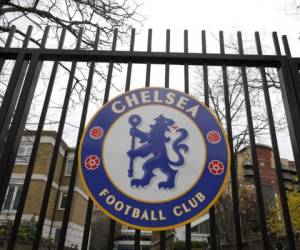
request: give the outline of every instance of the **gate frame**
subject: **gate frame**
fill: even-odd
[[[64,28],[59,43],[58,49],[46,49],[45,45],[48,37],[49,27],[47,27],[43,36],[41,47],[37,49],[27,48],[33,27],[28,28],[22,48],[10,48],[16,28],[12,25],[5,47],[0,49],[0,73],[6,60],[16,60],[11,78],[0,109],[0,207],[2,207],[20,142],[42,65],[43,61],[53,61],[54,63],[38,128],[21,196],[20,205],[17,212],[9,243],[8,249],[13,249],[23,211],[29,185],[45,119],[52,90],[59,61],[71,61],[72,65],[58,133],[48,179],[40,216],[36,238],[33,244],[33,249],[38,249],[45,217],[56,160],[56,155],[61,141],[68,104],[67,95],[71,90],[77,62],[91,62],[83,110],[87,111],[89,96],[93,80],[93,74],[95,63],[104,62],[109,64],[104,97],[104,103],[108,101],[114,63],[128,63],[125,92],[130,89],[132,63],[147,64],[145,86],[150,87],[151,64],[165,64],[165,87],[169,88],[169,65],[184,65],[184,87],[185,93],[189,93],[189,65],[199,65],[203,67],[204,79],[205,105],[209,106],[208,89],[208,66],[218,66],[222,67],[224,85],[225,103],[228,84],[226,67],[231,66],[241,67],[243,82],[254,169],[255,186],[257,193],[261,231],[264,249],[269,249],[268,237],[256,151],[256,146],[253,128],[247,78],[245,67],[259,67],[264,85],[266,105],[270,110],[268,114],[269,119],[272,143],[284,220],[290,249],[295,249],[295,245],[282,174],[280,163],[280,158],[275,131],[269,94],[266,86],[265,67],[277,67],[279,74],[283,101],[289,129],[298,178],[300,181],[300,129],[300,111],[300,77],[299,72],[300,58],[292,58],[286,36],[282,37],[286,56],[281,55],[277,34],[273,32],[273,39],[276,55],[262,55],[259,34],[255,34],[258,55],[244,55],[241,32],[238,33],[239,54],[225,54],[225,50],[223,32],[220,32],[220,54],[211,54],[206,52],[206,33],[202,30],[202,53],[188,53],[188,31],[184,30],[184,52],[170,52],[170,31],[166,30],[166,52],[151,52],[152,36],[152,29],[148,31],[147,52],[134,51],[135,33],[134,28],[132,31],[129,51],[116,51],[117,35],[119,31],[115,30],[111,50],[98,50],[99,29],[97,29],[93,50],[80,50],[80,45],[83,29],[79,31],[76,49],[62,49],[66,32]],[[232,163],[231,171],[236,242],[237,249],[242,249],[243,245],[240,226],[239,209],[235,163]],[[77,170],[77,161],[74,161],[69,187],[67,201],[58,248],[63,249],[65,240]],[[89,199],[82,247],[86,250],[88,242],[92,208],[92,203]],[[211,243],[212,250],[217,248],[214,208],[210,209]],[[230,147],[233,148],[230,109],[226,109],[226,117]],[[114,239],[115,223],[112,219],[110,226],[110,234],[108,244],[108,249],[112,249]],[[186,224],[186,249],[191,249],[191,224]],[[78,139],[81,136],[85,122],[86,116],[83,111],[81,119]],[[140,231],[136,229],[135,240],[135,250],[139,249]],[[161,232],[160,249],[165,249],[165,232]],[[21,86],[23,76],[25,78],[22,90]],[[24,70],[29,65],[26,74]]]

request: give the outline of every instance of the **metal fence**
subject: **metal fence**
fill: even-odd
[[[28,28],[22,48],[12,48],[11,44],[15,31],[15,27],[11,27],[4,47],[0,49],[0,73],[6,60],[14,60],[14,65],[0,110],[0,206],[2,208],[17,153],[43,62],[48,61],[54,62],[36,134],[18,207],[10,236],[8,249],[14,249],[17,235],[20,224],[41,137],[58,67],[59,61],[68,61],[72,62],[55,144],[39,216],[35,238],[33,242],[33,250],[39,248],[48,203],[67,113],[77,62],[90,62],[89,71],[76,147],[77,154],[79,141],[84,128],[94,74],[95,64],[99,62],[105,62],[109,64],[104,97],[104,104],[109,98],[114,63],[127,63],[127,71],[125,92],[130,89],[132,64],[146,64],[146,71],[145,86],[149,87],[151,82],[150,75],[152,64],[165,64],[165,87],[169,88],[170,72],[170,65],[184,65],[184,91],[189,94],[189,65],[198,65],[203,67],[205,105],[209,106],[209,89],[208,66],[220,66],[222,70],[227,129],[232,158],[234,158],[233,151],[231,112],[229,104],[227,66],[240,67],[244,93],[246,112],[254,173],[254,182],[256,190],[257,205],[262,239],[262,248],[267,250],[270,246],[266,220],[253,124],[246,67],[255,67],[260,70],[273,150],[286,235],[288,240],[289,249],[296,249],[294,237],[284,184],[273,116],[273,112],[268,88],[265,67],[277,67],[280,78],[282,95],[298,176],[300,181],[300,114],[299,110],[300,98],[300,79],[299,72],[300,58],[292,58],[286,36],[282,37],[285,54],[282,56],[277,34],[273,32],[273,39],[276,55],[263,55],[259,33],[255,33],[257,54],[249,55],[244,54],[242,35],[239,31],[237,37],[239,54],[225,54],[223,31],[219,33],[219,39],[220,53],[216,54],[207,53],[205,31],[202,31],[202,53],[188,53],[188,31],[184,31],[184,53],[170,52],[170,31],[166,30],[166,52],[152,52],[152,30],[148,30],[147,52],[134,51],[135,35],[135,29],[131,30],[130,51],[116,51],[118,31],[115,29],[111,50],[98,50],[99,28],[96,33],[94,45],[94,50],[80,50],[80,44],[82,39],[83,29],[79,32],[75,50],[63,49],[66,31],[62,31],[59,44],[57,49],[46,49],[45,45],[48,37],[49,27],[45,30],[40,48],[27,48],[30,39],[32,28]],[[231,184],[235,239],[236,249],[243,249],[241,231],[236,163],[232,160],[231,173]],[[74,189],[77,172],[77,161],[74,161],[68,192],[66,206],[58,245],[58,249],[64,248]],[[82,249],[87,249],[90,230],[93,204],[89,199],[86,215]],[[209,212],[210,220],[210,241],[211,249],[217,249],[215,211],[212,207]],[[113,249],[115,222],[111,221],[109,230],[108,249]],[[186,224],[186,249],[191,249],[191,224]],[[136,229],[134,248],[140,250],[140,231]],[[165,232],[160,232],[160,249],[165,249]]]

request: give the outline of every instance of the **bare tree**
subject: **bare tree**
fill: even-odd
[[[300,1],[298,0],[289,0],[285,5],[285,9],[284,7],[285,12],[289,15],[299,15],[300,13]]]
[[[244,89],[241,67],[227,67],[229,108],[230,106],[233,137],[234,154],[236,156],[240,149],[250,144],[249,137],[249,131],[246,112]],[[263,89],[263,85],[259,69],[247,67],[246,71],[254,130],[257,143],[270,144],[270,139],[269,123],[266,109]],[[257,210],[255,186],[251,183],[238,179],[238,192],[241,232],[243,242],[247,244],[258,244],[257,240],[260,240],[259,224]],[[216,204],[217,237],[220,243],[227,246],[226,250],[234,246],[235,239],[233,230],[234,226],[234,220],[232,210],[232,199],[230,184],[228,189]],[[222,124],[226,127],[226,114],[223,73],[221,67],[208,67],[208,94],[210,107],[215,113]],[[272,107],[276,130],[277,132],[286,133],[286,120],[282,102],[280,84],[277,70],[273,68],[266,68],[266,73],[268,88],[271,100]],[[194,67],[194,76],[192,94],[201,100],[204,100],[204,75],[202,67]],[[238,54],[238,45],[233,39],[226,43],[227,52]],[[252,54],[256,54],[250,46],[247,50]],[[236,164],[238,167],[237,156],[235,158]],[[254,247],[250,249],[259,249]]]
[[[256,198],[255,191],[253,185],[248,185],[245,183],[240,183],[239,187],[240,191],[240,216],[241,220],[242,238],[245,244],[251,244],[251,241],[258,239],[260,234],[258,216],[256,206]],[[231,246],[233,247],[235,240],[233,229],[234,228],[232,208],[232,201],[231,196],[229,192],[225,192],[222,196],[218,202],[215,207],[216,211],[217,233],[218,240],[220,244],[219,245]]]
[[[96,29],[100,27],[100,38],[98,46],[104,49],[110,49],[112,35],[115,29],[118,29],[118,39],[122,42],[126,42],[132,25],[141,24],[142,18],[137,12],[138,6],[133,0],[3,0],[0,6],[0,43],[4,44],[6,37],[2,34],[9,32],[12,25],[16,25],[16,38],[21,42],[24,38],[26,33],[24,29],[27,25],[33,25],[34,34],[31,38],[31,42],[39,48],[42,34],[48,24],[51,28],[50,34],[52,45],[59,40],[60,32],[62,28],[66,28],[69,35],[68,42],[64,47],[71,48],[75,44],[80,28],[84,28],[81,49],[91,49],[93,46]],[[78,74],[75,75],[73,91],[79,95],[78,103],[82,98],[82,94],[85,90],[86,72],[84,72],[84,67],[77,67]],[[103,66],[97,65],[95,72],[99,75],[101,79],[105,80],[107,74],[103,70]],[[99,101],[99,94],[104,90],[94,89],[91,95],[91,100]],[[61,67],[68,71],[68,67],[64,64],[60,63]],[[120,66],[116,67],[120,70]]]
[[[48,24],[50,29],[47,45],[51,47],[57,47],[62,28],[67,29],[67,36],[64,48],[74,48],[80,28],[84,29],[81,45],[81,49],[93,49],[96,28],[100,28],[100,36],[98,48],[105,49],[110,49],[114,30],[118,28],[118,42],[127,43],[129,32],[133,25],[138,26],[141,24],[143,17],[137,12],[139,5],[132,0],[4,0],[0,2],[0,44],[4,44],[6,39],[6,35],[10,30],[12,25],[16,25],[16,35],[14,40],[21,44],[26,34],[26,28],[29,24],[33,26],[33,33],[30,40],[31,42],[30,46],[40,47],[43,32]],[[77,63],[76,72],[74,78],[72,92],[70,99],[69,112],[74,112],[82,104],[84,97],[88,75],[89,63]],[[108,64],[97,63],[95,69],[94,83],[90,97],[90,101],[98,106],[102,105],[102,96],[103,96]],[[13,62],[7,62],[1,73],[0,88],[0,104],[4,95],[11,72]],[[70,64],[60,61],[58,74],[56,79],[65,82],[70,69]],[[39,80],[44,82],[46,88],[50,74],[51,64],[43,66]],[[36,125],[39,116],[35,110],[31,110],[27,125]],[[56,100],[51,99],[49,110],[56,110],[61,109],[61,104]],[[37,95],[41,95],[43,88],[40,92],[36,91],[33,105],[39,106],[43,101],[37,102]],[[47,119],[45,124],[57,124],[54,118]],[[120,93],[120,87],[112,83],[111,87]],[[121,65],[113,64],[116,70],[122,70]],[[77,127],[77,125],[71,124],[69,125]]]
[[[75,38],[78,34],[80,27],[85,27],[85,32],[83,38],[83,43],[85,48],[91,48],[93,45],[93,35],[97,27],[101,29],[100,38],[100,44],[107,47],[110,43],[109,40],[114,29],[118,27],[120,38],[126,36],[133,23],[140,21],[137,12],[138,5],[134,2],[130,0],[125,0],[121,1],[117,0],[21,0],[4,0],[0,13],[0,32],[9,32],[11,25],[18,23],[21,24],[27,23],[33,25],[37,33],[42,33],[46,25],[51,25],[54,34],[57,38],[59,28],[65,27]],[[24,37],[25,31],[17,28],[17,33]],[[36,45],[40,46],[40,39],[31,39]]]
[[[242,77],[241,68],[237,67],[227,67],[229,102],[233,134],[233,141],[235,153],[244,146],[249,144],[248,127],[245,104],[244,90]],[[264,100],[263,85],[260,74],[259,69],[255,68],[247,68],[246,70],[253,120],[255,135],[257,137],[257,141],[264,141],[269,134],[269,124]],[[226,126],[226,113],[223,76],[221,67],[209,67],[208,70],[208,93],[210,107],[215,113],[224,126]],[[277,131],[282,131],[286,129],[286,122],[283,108],[281,100],[280,84],[277,72],[277,70],[273,68],[266,68],[266,73],[270,95],[274,112],[275,124]],[[204,101],[204,78],[202,68],[196,67],[194,69],[194,82],[192,90],[192,94]],[[229,41],[226,45],[227,49],[236,53],[237,53],[238,49],[235,41]]]

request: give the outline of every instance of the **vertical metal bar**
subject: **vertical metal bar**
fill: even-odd
[[[291,58],[291,54],[287,38],[287,36],[283,35],[282,38],[283,43],[286,56],[290,58]]]
[[[237,176],[236,165],[233,146],[232,126],[231,119],[231,114],[229,96],[229,91],[227,71],[226,66],[222,64],[222,71],[224,90],[224,95],[226,114],[227,131],[228,135],[228,140],[230,148],[231,159],[232,159],[230,168],[231,174],[231,187],[232,191],[233,209],[235,229],[236,249],[241,250],[242,248],[242,241],[240,221],[239,212],[239,200],[238,191]],[[223,32],[221,30],[219,34],[220,42],[220,51],[222,55],[225,55],[225,49]]]
[[[125,92],[129,91],[130,89],[131,74],[132,70],[132,62],[128,62],[126,78]],[[132,29],[131,32],[130,48],[130,52],[133,52],[134,50],[135,34],[135,29]]]
[[[151,68],[151,64],[148,62],[147,61],[146,72],[145,87],[150,87],[150,82]],[[140,230],[136,229],[135,231],[134,248],[135,250],[140,249]],[[147,50],[147,52],[151,52],[152,44],[152,29],[149,29],[148,32]]]
[[[204,97],[205,105],[208,106],[209,106],[209,93],[208,76],[208,69],[207,64],[205,64],[203,65],[203,69],[204,87]],[[207,53],[206,38],[206,34],[205,30],[202,30],[202,53],[205,54]]]
[[[165,88],[169,88],[169,71],[170,65],[171,64],[167,63],[165,65]],[[169,28],[166,32],[166,52],[169,53],[170,51],[170,32]]]
[[[115,228],[116,222],[114,220],[110,220],[109,235],[107,247],[107,250],[112,250],[114,247],[114,240]]]
[[[4,200],[7,188],[9,183],[18,149],[29,111],[33,96],[36,86],[40,70],[39,63],[39,53],[37,53],[32,55],[28,71],[26,77],[25,81],[15,113],[15,115],[6,140],[0,160],[1,171],[1,175],[2,179],[0,185],[1,185],[0,194],[0,207],[2,207]]]
[[[282,61],[282,67],[278,70],[281,84],[281,92],[288,124],[293,153],[296,165],[297,173],[299,181],[300,179],[300,147],[299,143],[300,139],[300,133],[299,129],[300,123],[300,115],[298,109],[299,105],[299,101],[297,100],[296,89],[295,91],[296,82],[299,81],[299,77],[296,66],[292,65],[290,57],[291,56],[287,40],[283,38],[284,48],[285,46],[285,52],[288,58],[288,59]],[[277,33],[273,32],[273,38],[276,55],[281,55],[281,53]]]
[[[216,230],[216,225],[215,210],[214,206],[212,206],[209,210],[210,226],[210,241],[209,239],[211,249],[212,249],[216,250],[217,248]]]
[[[291,58],[291,54],[288,43],[287,36],[283,35],[282,38],[285,52],[288,57],[288,63],[293,81],[292,87],[294,87],[295,95],[297,103],[297,106],[293,106],[298,108],[299,111],[300,103],[300,78],[298,66],[295,63]],[[298,160],[300,156],[299,157],[300,153],[299,149],[297,152],[296,148],[297,149],[296,145],[292,143],[295,161],[296,163],[296,168],[298,176],[298,183],[300,183],[300,160]],[[299,133],[299,128],[296,133],[300,134]],[[298,149],[299,147],[299,141],[297,141],[298,143]],[[297,161],[296,159],[297,157]]]
[[[92,61],[90,66],[88,79],[87,83],[87,87],[84,100],[81,116],[80,124],[77,139],[75,154],[75,159],[73,163],[68,190],[67,198],[64,213],[61,230],[60,233],[58,245],[58,249],[63,249],[65,244],[66,235],[67,231],[71,208],[72,204],[74,190],[76,178],[77,176],[77,167],[79,146],[81,137],[84,130],[88,108],[90,94],[92,85],[93,77],[95,66],[95,61]],[[94,45],[94,50],[97,50],[99,40],[100,30],[98,27],[96,34]]]
[[[93,203],[91,199],[89,199],[88,203],[87,212],[86,210],[85,226],[84,230],[82,246],[82,250],[86,250],[88,246],[89,236],[91,223],[93,207]],[[111,81],[113,66],[113,62],[110,62],[109,66],[107,79],[106,84],[103,104],[104,104],[108,101],[109,97]],[[112,47],[112,51],[115,51],[116,47],[117,39],[117,35],[118,33],[117,28],[114,32]],[[112,235],[112,236],[109,235],[109,237],[115,238],[114,237],[114,231]],[[110,241],[111,239],[107,240]],[[112,224],[112,219],[111,222]]]
[[[184,66],[184,92],[188,94],[189,92],[189,67],[187,63],[185,63]],[[188,30],[184,30],[184,53],[188,54]]]
[[[7,48],[9,48],[11,45],[11,43],[12,41],[16,30],[16,26],[14,25],[13,24],[10,28],[10,29],[6,42],[4,47]]]
[[[166,231],[161,231],[160,234],[160,250],[165,250],[166,248]]]
[[[257,201],[259,216],[260,226],[262,237],[263,242],[263,246],[265,250],[269,250],[269,244],[267,230],[266,218],[264,208],[263,198],[262,191],[258,161],[257,156],[255,137],[255,131],[254,131],[250,100],[248,87],[248,83],[245,66],[242,65],[241,68],[242,79],[244,91],[246,111],[248,124],[249,134],[251,150],[252,159],[254,172],[254,178],[256,190],[257,197]],[[242,37],[241,32],[237,33],[238,38],[239,54],[242,55],[244,54],[242,41]]]
[[[208,69],[207,64],[203,64],[203,70],[204,88],[204,102],[207,107],[209,107],[209,92],[208,75]],[[205,30],[202,30],[202,53],[205,54],[207,53],[206,44],[206,34]]]
[[[91,199],[88,199],[88,201],[86,213],[85,223],[83,235],[81,250],[86,250],[88,246],[91,222],[93,206],[93,203]],[[94,70],[95,66],[95,63],[96,62],[92,61],[90,67],[90,69],[87,83],[87,87],[86,91],[88,94],[89,97],[91,91],[93,79]],[[100,33],[100,29],[98,26],[96,33],[94,45],[94,48],[95,52],[98,48],[98,45]]]
[[[274,122],[272,109],[269,92],[268,87],[268,82],[266,76],[265,68],[262,65],[260,68],[261,77],[262,81],[266,107],[268,116],[269,126],[273,151],[274,158],[277,177],[281,204],[284,221],[285,226],[286,234],[288,241],[289,249],[294,250],[295,248],[294,236],[292,226],[286,194],[284,184],[280,158],[276,133]],[[258,55],[262,55],[262,51],[259,33],[255,31],[255,36],[257,51]]]
[[[300,77],[298,68],[294,62],[295,61],[291,60],[291,54],[288,41],[287,36],[283,35],[282,38],[283,43],[285,52],[287,57],[288,57],[291,67],[293,74],[293,76],[296,80],[294,86],[293,84],[295,91],[298,104],[298,107],[300,107]]]
[[[139,250],[140,248],[140,230],[135,230],[134,244],[134,248],[135,250]],[[128,91],[130,88],[131,72],[132,68],[131,67],[132,63],[130,61],[130,69],[128,64],[128,67],[126,83],[126,86],[128,86],[128,90],[126,87],[125,91]],[[132,34],[131,38],[130,51],[132,51],[134,50],[134,46],[135,30],[132,30],[133,33]]]
[[[39,52],[31,55],[30,65],[28,69],[23,88],[21,92],[13,121],[7,136],[5,146],[4,141],[6,136],[3,136],[3,143],[2,141],[3,148],[1,153],[1,157],[0,161],[1,165],[0,172],[0,208],[2,206],[11,175],[13,168],[13,166],[19,145],[21,141],[22,134],[30,108],[40,72],[43,62],[39,60]],[[32,29],[28,28],[27,37],[29,38],[24,40],[23,47],[27,47]],[[45,46],[48,35],[47,30],[43,33],[42,46]],[[15,93],[12,93],[13,97],[17,99],[19,91],[15,89]],[[8,106],[11,106],[7,108],[11,110],[11,117],[13,113],[12,101]],[[11,118],[5,117],[4,121],[9,123]],[[25,63],[21,66],[22,62],[19,67],[23,68]],[[9,125],[7,123],[7,131]],[[6,134],[6,131],[3,133]]]
[[[149,87],[150,85],[150,76],[151,66],[150,62],[147,62],[146,71],[146,78],[145,83],[146,81],[146,87]],[[151,52],[152,46],[152,29],[149,29],[148,32],[147,50],[147,52]]]
[[[165,240],[166,235],[166,231],[161,231],[160,234],[160,250],[165,250],[166,246],[166,238]],[[165,88],[169,88],[169,63],[166,63],[165,66]],[[170,32],[169,28],[166,32],[166,52],[169,53],[170,51]]]
[[[295,91],[294,86],[297,80],[294,76],[294,71],[296,71],[296,67],[291,64],[290,60],[287,59],[282,61],[282,65],[279,71],[280,83],[281,81],[282,97],[283,101],[289,130],[292,147],[298,178],[299,181],[300,179],[300,132],[299,130],[300,124],[299,103],[298,103]]]
[[[147,61],[146,72],[145,87],[150,87],[150,82],[151,68],[151,64],[148,62]],[[140,230],[136,229],[135,232],[134,244],[134,248],[135,250],[140,249]],[[149,29],[148,32],[147,50],[147,52],[151,52],[152,42],[152,29]]]
[[[278,39],[277,33],[275,32],[272,33],[272,34],[274,46],[276,55],[281,55],[281,51]]]
[[[108,71],[106,84],[104,98],[103,103],[106,103],[108,101],[110,90],[111,81],[112,77],[113,67],[114,65],[113,61],[111,61],[109,62]],[[112,49],[110,50],[115,51],[116,49],[117,39],[118,31],[116,28],[114,31],[112,46]]]
[[[109,64],[107,78],[105,90],[104,100],[104,104],[108,101],[112,77],[113,67],[114,62],[110,60]],[[115,228],[115,221],[111,219],[110,222],[110,229],[108,237],[108,245],[107,249],[113,249],[114,244]],[[112,49],[110,50],[114,51],[116,50],[117,40],[118,31],[116,28],[114,31],[112,46]]]
[[[93,207],[93,203],[91,199],[90,200],[89,198],[88,203],[86,214],[84,229],[82,243],[81,249],[83,250],[87,250],[88,246],[89,238],[90,229],[91,225],[92,213]]]
[[[134,245],[134,250],[140,250],[140,245],[141,231],[139,230],[135,230]]]
[[[186,224],[185,233],[185,247],[187,250],[191,250],[192,249],[191,238],[191,223],[187,223],[189,224]],[[188,65],[186,62],[184,65],[184,92],[188,94],[189,94],[189,70]],[[187,56],[188,54],[188,31],[186,30],[184,30],[184,54],[185,52]]]
[[[215,206],[211,207],[209,211],[210,223],[210,243],[211,249],[217,249],[216,234],[216,230],[215,211],[214,207]],[[204,89],[204,102],[207,107],[209,107],[209,93],[208,74],[208,69],[207,64],[203,64],[203,69]],[[205,54],[207,53],[206,38],[206,34],[205,30],[202,30],[202,53]]]
[[[3,146],[9,130],[9,127],[14,111],[19,95],[28,64],[28,61],[25,61],[25,55],[24,50],[18,54],[15,63],[8,85],[4,96],[0,110],[0,156],[3,151]],[[27,48],[30,38],[32,31],[32,26],[29,26],[24,40],[23,42],[22,49]],[[1,184],[2,173],[0,168],[0,182]]]
[[[39,215],[39,219],[37,224],[37,228],[35,236],[35,240],[34,240],[32,250],[38,250],[41,238],[47,209],[51,191],[52,184],[55,172],[56,165],[63,133],[68,107],[69,102],[72,90],[73,80],[75,73],[77,61],[73,61],[72,64],[68,82],[64,101],[61,115],[60,119],[59,126],[53,151],[46,184],[45,188],[41,207]],[[82,34],[83,30],[81,28],[78,35],[78,37],[76,46],[76,50],[79,50],[82,38]]]
[[[58,189],[58,192],[56,193],[54,205],[52,211],[53,213],[51,217],[51,222],[49,231],[48,235],[48,239],[51,239],[51,235],[53,228],[54,220],[56,215],[57,215],[56,211],[59,203],[61,192],[60,193]],[[67,159],[68,153],[67,149],[64,153],[63,162],[62,161],[62,166],[66,166]],[[62,183],[62,180],[64,176],[64,171],[61,171],[59,178],[58,186],[60,187]]]
[[[5,45],[5,48],[9,48],[10,47],[15,33],[16,28],[17,27],[13,25],[12,27],[11,25],[10,31],[7,38]],[[1,73],[5,62],[5,58],[0,58],[0,75]]]
[[[28,166],[27,165],[27,170],[23,185],[17,210],[14,222],[10,236],[8,245],[7,249],[14,249],[15,242],[20,224],[23,212],[27,195],[29,189],[30,181],[32,175],[35,162],[38,148],[44,124],[50,98],[57,69],[57,61],[56,63],[56,67],[53,66],[52,73],[54,76],[51,75],[50,81],[48,87],[41,115],[35,139],[32,150],[31,155]],[[48,36],[49,30],[49,26],[47,26],[44,34],[45,40],[44,38],[41,44],[41,48],[44,48],[46,43],[46,39]],[[64,40],[64,34],[60,40],[59,48],[61,48]]]
[[[191,234],[191,223],[187,223],[189,224],[186,224],[185,229],[185,248],[186,250],[190,250],[192,249]]]

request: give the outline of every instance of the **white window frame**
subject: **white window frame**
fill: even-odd
[[[65,167],[64,176],[70,177],[72,172],[72,169],[74,162],[74,158],[67,158],[65,163]],[[70,173],[67,172],[68,168],[71,168],[70,171]],[[69,163],[68,165],[68,162],[72,162],[71,166]]]
[[[61,211],[65,210],[65,208],[62,208],[61,205],[62,205],[61,202],[62,204],[62,199],[64,195],[67,195],[67,192],[63,191],[61,191],[60,194],[59,202],[58,206],[58,210],[62,210]]]
[[[27,165],[29,162],[33,146],[32,142],[22,142],[19,147],[15,162],[17,163],[15,164],[22,164]],[[20,149],[24,149],[25,150],[21,153],[20,154]]]
[[[9,185],[7,189],[4,201],[2,207],[1,212],[4,213],[16,213],[17,209],[13,209],[14,204],[16,200],[17,193],[20,188],[22,188],[23,184],[19,182],[11,182],[13,183],[9,183]],[[8,194],[9,188],[13,185],[15,186],[12,197],[9,208],[8,209],[4,209],[4,208]]]

